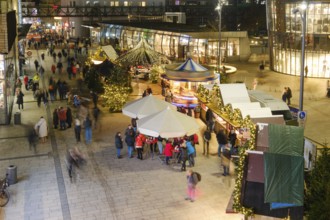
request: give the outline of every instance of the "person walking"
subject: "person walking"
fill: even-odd
[[[195,201],[196,191],[196,186],[198,182],[198,178],[196,173],[192,172],[194,171],[190,169],[187,172],[187,177],[186,175],[187,181],[187,198],[186,196],[185,200],[191,200],[189,201],[193,202]]]
[[[290,88],[291,87],[287,87],[287,104],[290,105],[291,104],[292,92]]]
[[[42,143],[45,143],[46,139],[46,138],[48,135],[48,128],[46,120],[45,120],[42,115],[39,120],[35,125],[34,128],[36,132],[41,140]]]
[[[16,103],[18,104],[18,108],[20,111],[21,107],[23,111],[24,106],[23,105],[23,99],[24,95],[21,90],[22,89],[18,89],[17,94],[17,99]]]
[[[204,142],[203,143],[203,155],[204,155],[208,156],[209,154],[209,143],[211,139],[211,132],[209,128],[208,126],[203,135]]]
[[[284,87],[284,89],[282,95],[282,101],[286,103],[287,99],[287,87]]]
[[[143,160],[143,147],[146,140],[145,136],[143,134],[139,133],[136,138],[135,141],[135,143],[137,151],[138,156],[137,158],[141,160]]]
[[[29,79],[28,75],[25,75],[23,80],[25,87],[26,91],[30,90],[29,89],[28,85]]]
[[[115,136],[115,144],[117,151],[117,158],[120,159],[122,158],[121,153],[121,151],[123,147],[123,140],[121,136],[121,132],[117,132]]]
[[[75,136],[77,143],[80,142],[81,125],[81,123],[79,117],[77,116],[75,119],[75,129],[74,127],[75,132]]]
[[[160,136],[158,136],[157,141],[158,151],[159,149],[159,155],[162,155],[163,153],[163,145],[162,141],[163,143],[163,138]]]
[[[67,128],[71,128],[72,124],[72,112],[70,107],[67,107],[66,114],[66,122],[68,126]]]
[[[183,144],[181,147],[181,156],[182,164],[181,171],[186,171],[186,164],[187,158],[188,158],[186,145]]]
[[[36,71],[38,71],[39,65],[39,64],[38,60],[35,60],[34,62]]]
[[[66,111],[63,107],[59,107],[61,108],[58,110],[58,116],[60,123],[60,130],[65,130],[66,128]]]
[[[54,129],[57,129],[58,128],[59,120],[58,114],[58,110],[56,107],[53,112],[53,125]]]
[[[169,165],[169,160],[172,156],[173,152],[173,146],[170,140],[167,140],[166,143],[164,151],[165,159],[166,166],[167,165]]]
[[[223,129],[220,129],[216,136],[218,144],[218,154],[219,158],[221,155],[221,151],[222,153],[224,149],[227,144],[228,144],[226,135],[225,134]]]
[[[235,147],[236,149],[235,143],[236,145],[237,134],[236,134],[234,129],[231,129],[231,130],[228,136],[229,141],[230,145],[230,150],[232,153],[235,152]]]
[[[194,157],[195,151],[195,149],[192,143],[192,141],[190,137],[186,142],[187,152],[189,162],[189,166],[192,167],[195,165]]]
[[[125,141],[127,145],[128,149],[128,158],[133,158],[133,157],[132,153],[133,155],[134,144],[135,140],[134,142],[134,131],[132,130],[127,131],[129,132],[125,137]]]
[[[85,132],[85,138],[86,144],[90,144],[92,140],[92,121],[90,119],[88,114],[84,122]]]

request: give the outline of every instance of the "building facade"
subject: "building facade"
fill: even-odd
[[[164,54],[173,60],[185,60],[188,56],[193,58],[197,62],[203,64],[217,64],[218,58],[218,32],[176,32],[163,30],[159,30],[130,26],[110,24],[100,23],[100,32],[99,37],[101,45],[106,45],[110,44],[120,51],[126,51],[138,44],[141,38],[145,38],[150,45],[158,52]],[[250,54],[249,40],[246,32],[222,32],[221,51],[222,56],[229,60],[247,60]]]
[[[299,8],[301,2],[291,1],[267,0],[267,15],[269,38],[270,60],[270,66],[272,70],[283,73],[293,75],[300,75],[302,32],[302,19],[299,13],[293,13],[293,9]],[[306,77],[330,78],[330,6],[330,2],[323,2],[309,1],[306,11],[306,23],[305,48],[305,65],[304,69]]]
[[[2,31],[0,39],[0,124],[9,124],[12,113],[12,110],[15,98],[15,84],[17,76],[17,49],[16,47],[17,43],[17,2],[13,1],[2,1],[0,5],[0,23],[2,27]]]

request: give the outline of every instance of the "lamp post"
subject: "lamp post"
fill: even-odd
[[[292,13],[296,14],[298,13],[300,17],[302,24],[301,49],[301,58],[300,77],[300,84],[299,103],[299,111],[302,112],[303,110],[303,105],[304,85],[304,77],[305,57],[305,45],[306,25],[306,14],[307,4],[304,0],[299,7],[292,10]]]
[[[218,41],[219,39],[218,46],[218,66],[219,64],[218,69],[220,74],[221,62],[221,17],[222,7],[225,3],[225,1],[223,0],[218,0],[218,4],[216,8],[214,9],[218,11],[219,21],[219,25],[218,30],[219,28]]]

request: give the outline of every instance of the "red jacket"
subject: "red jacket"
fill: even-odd
[[[142,147],[144,144],[146,140],[145,136],[142,134],[140,134],[136,137],[135,142],[136,148],[142,148]]]
[[[58,112],[58,116],[60,121],[66,121],[66,110],[64,109],[60,109]]]
[[[164,155],[170,157],[172,156],[173,147],[171,143],[169,142],[170,143],[166,143],[164,151]]]

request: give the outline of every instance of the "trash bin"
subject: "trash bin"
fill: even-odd
[[[9,185],[11,185],[17,183],[17,166],[13,165],[11,165],[7,167],[7,178]]]
[[[14,124],[18,125],[21,124],[21,113],[20,112],[16,112],[14,115]]]

